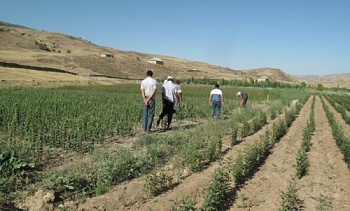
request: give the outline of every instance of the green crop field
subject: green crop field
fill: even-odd
[[[231,146],[238,144],[247,136],[254,134],[266,124],[268,119],[273,120],[282,113],[286,113],[286,123],[288,128],[298,112],[288,114],[287,108],[297,104],[300,109],[311,94],[303,89],[293,89],[243,88],[249,94],[248,107],[244,109],[238,106],[239,99],[234,95],[240,88],[229,86],[221,86],[225,99],[222,116],[219,121],[211,118],[208,97],[213,86],[205,85],[183,85],[184,99],[181,108],[175,115],[173,131],[161,132],[154,124],[152,133],[148,134],[141,132],[142,104],[139,84],[121,84],[110,86],[70,86],[55,88],[13,88],[0,90],[0,155],[1,167],[0,190],[0,201],[7,204],[16,203],[22,198],[30,195],[41,189],[54,191],[56,197],[54,204],[59,205],[68,200],[83,200],[106,193],[112,186],[149,174],[170,163],[177,168],[187,168],[191,172],[200,172],[213,162],[220,160],[223,155],[223,136],[231,136]],[[170,177],[164,175],[154,175],[148,177],[145,192],[156,195],[169,188]],[[273,129],[274,140],[278,140],[286,131],[286,125],[282,124]],[[161,99],[159,89],[156,98],[156,119],[161,110]],[[236,164],[234,172],[242,171],[243,165]],[[267,151],[273,146],[272,142],[266,142]],[[247,180],[240,172],[240,182]]]

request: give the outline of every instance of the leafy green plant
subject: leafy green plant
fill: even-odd
[[[23,157],[19,157],[14,150],[13,152],[8,152],[6,153],[0,152],[0,175],[5,176],[13,175],[18,174],[24,174],[25,172],[33,170],[36,167],[34,163],[30,163]]]
[[[231,168],[231,173],[233,178],[236,185],[242,185],[257,169],[264,161],[268,155],[271,148],[271,144],[269,140],[269,134],[267,131],[266,135],[268,136],[263,136],[261,137],[262,141],[259,141],[261,142],[255,144],[248,149],[246,151],[244,154],[240,154]]]
[[[194,199],[192,197],[188,196],[180,196],[180,199],[179,196],[175,198],[177,199],[172,201],[174,204],[172,208],[172,211],[195,211],[196,209],[195,207],[196,203]]]
[[[146,176],[146,183],[144,187],[144,190],[148,193],[153,196],[157,196],[158,195],[164,191],[170,188],[172,185],[173,178],[170,176],[169,176],[162,172],[161,172],[157,174],[153,174]]]
[[[109,189],[109,184],[101,178],[98,178],[97,183],[96,181],[96,186],[95,190],[96,196],[103,195],[101,194],[107,193],[107,192]]]
[[[306,152],[303,147],[298,151],[297,160],[297,167],[296,165],[297,172],[297,176],[299,179],[306,175],[308,171],[309,167],[308,157]]]
[[[310,197],[319,203],[316,207],[317,210],[322,211],[328,211],[332,210],[332,200],[333,200],[332,198],[328,196],[323,196],[322,194],[318,197],[314,197],[312,196]]]
[[[238,133],[238,129],[235,125],[231,130],[231,146],[233,146],[237,144],[238,142],[237,137]]]
[[[221,170],[220,168],[215,170],[212,181],[208,188],[203,207],[204,210],[220,210],[227,206],[229,202],[230,185],[229,182],[229,174],[222,169]]]
[[[277,209],[280,211],[293,211],[300,210],[301,205],[301,201],[298,197],[297,189],[295,186],[295,178],[292,178],[292,180],[289,184],[288,189],[286,192],[282,192],[281,197],[282,199],[281,204],[281,208]]]

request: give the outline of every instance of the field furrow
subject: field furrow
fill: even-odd
[[[233,203],[230,210],[265,210],[267,211],[280,209],[281,191],[285,191],[287,189],[289,181],[291,180],[291,176],[296,174],[295,163],[296,165],[296,154],[301,145],[302,139],[302,132],[306,125],[310,111],[312,101],[310,97],[301,110],[299,115],[288,130],[287,134],[277,143],[276,143],[271,155],[267,159],[264,165],[255,174],[251,180],[247,181],[243,187],[236,193],[237,197]]]
[[[305,210],[350,210],[350,177],[349,170],[343,159],[343,156],[336,144],[336,143],[332,135],[332,130],[330,126],[320,100],[318,96],[316,99],[315,109],[316,129],[311,141],[312,146],[308,155],[310,164],[309,173],[299,181],[296,183],[299,190],[299,197],[304,201]],[[342,116],[336,115],[340,122]],[[335,114],[334,109],[330,110]]]
[[[171,210],[174,204],[172,201],[175,201],[183,196],[190,196],[197,202],[197,206],[201,206],[203,203],[203,192],[210,182],[211,181],[214,170],[222,166],[226,163],[231,163],[242,152],[257,141],[260,136],[264,135],[267,129],[272,130],[272,125],[283,117],[283,114],[272,120],[271,120],[261,129],[254,134],[245,138],[236,145],[232,147],[229,144],[231,137],[227,136],[222,137],[223,147],[226,152],[222,161],[213,163],[209,167],[198,173],[191,174],[182,180],[171,190],[151,199],[144,198],[145,194],[143,188],[146,182],[144,177],[133,180],[115,187],[109,192],[101,196],[88,199],[85,203],[79,206],[79,210],[88,208],[99,202],[96,208],[101,210],[105,209],[110,210],[118,207],[118,210]]]

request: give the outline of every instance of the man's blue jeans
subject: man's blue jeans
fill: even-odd
[[[142,124],[144,131],[150,131],[152,127],[153,120],[155,111],[155,101],[152,97],[152,99],[150,99],[148,105],[144,105],[143,110],[143,120]]]
[[[214,101],[212,102],[211,115],[214,116],[214,113],[216,109],[216,119],[219,119],[221,114],[221,101]]]

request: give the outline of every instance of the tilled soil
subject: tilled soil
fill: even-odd
[[[312,145],[308,155],[310,166],[308,174],[302,178],[295,180],[302,210],[350,210],[350,175],[341,153],[332,135],[332,131],[325,114],[319,97],[316,97],[315,111],[316,129],[311,140]],[[256,142],[260,140],[260,136],[264,134],[267,128],[271,129],[275,120],[271,121],[254,135],[247,137],[241,142],[233,147],[229,146],[230,137],[223,137],[224,147],[228,149],[223,161],[214,163],[204,170],[198,173],[191,174],[179,180],[177,185],[173,189],[151,199],[144,191],[145,178],[141,177],[116,186],[107,193],[103,195],[89,199],[78,207],[78,210],[171,210],[176,200],[182,196],[189,196],[195,198],[198,209],[203,204],[205,189],[209,184],[215,168],[227,166],[225,163],[233,163],[239,154]],[[276,144],[266,161],[255,174],[245,185],[235,192],[236,197],[232,200],[230,210],[278,210],[281,206],[281,193],[287,191],[289,185],[296,173],[296,161],[297,153],[301,146],[303,133],[310,116],[312,97],[306,103],[284,137]],[[335,116],[340,122],[345,123],[334,109],[330,107]],[[348,129],[343,130],[348,133]]]

